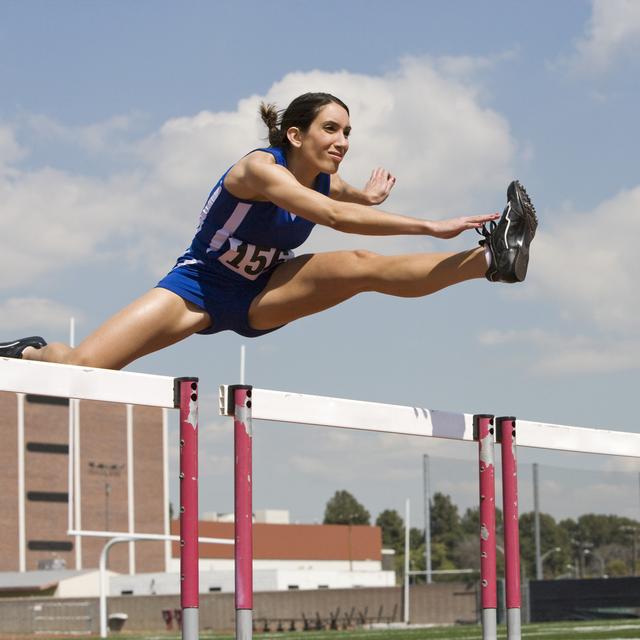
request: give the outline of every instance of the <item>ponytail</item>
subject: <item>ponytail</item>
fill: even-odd
[[[275,104],[260,102],[259,112],[261,117],[268,129],[268,138],[270,146],[282,146],[283,142],[283,133],[280,127],[278,126],[279,114]]]
[[[290,144],[286,134],[289,128],[296,127],[305,133],[320,110],[327,104],[335,103],[343,107],[348,114],[349,110],[345,103],[338,98],[328,93],[306,93],[294,99],[283,112],[279,111],[274,103],[260,103],[259,112],[262,120],[268,128],[268,142],[272,146],[288,149]]]

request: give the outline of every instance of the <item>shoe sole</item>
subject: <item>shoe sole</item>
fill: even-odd
[[[514,262],[514,274],[517,281],[521,282],[525,280],[527,272],[529,259],[529,253],[528,248],[521,247],[517,254],[516,258]]]
[[[535,235],[538,225],[538,221],[535,209],[528,194],[522,184],[516,180],[514,188],[516,201],[520,207],[524,214],[530,235],[529,242],[518,249],[514,264],[514,274],[517,280],[521,282],[525,279],[527,273],[529,258],[529,246]]]
[[[538,220],[534,206],[524,186],[517,180],[512,183],[514,186],[514,194],[516,202],[519,204],[526,218],[527,224],[531,235],[530,242],[535,237],[538,224]]]

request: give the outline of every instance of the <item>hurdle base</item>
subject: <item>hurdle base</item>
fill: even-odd
[[[252,636],[252,609],[236,609],[236,640],[251,640]]]
[[[183,608],[182,613],[182,640],[198,640],[199,634],[199,609],[194,607],[189,608]]]
[[[521,612],[520,608],[511,608],[507,610],[507,640],[521,640]]]
[[[482,610],[481,618],[482,626],[482,640],[497,640],[497,622],[496,609],[487,609]]]

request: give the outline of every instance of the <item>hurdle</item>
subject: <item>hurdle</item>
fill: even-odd
[[[0,358],[0,390],[18,394],[18,398],[27,393],[81,400],[115,402],[130,405],[141,405],[179,410],[180,416],[180,584],[182,619],[182,639],[187,640],[197,640],[199,625],[198,516],[198,379],[193,377],[172,377],[57,364],[25,361],[16,359]],[[118,532],[89,532],[89,535],[98,533],[107,536],[116,537]],[[77,536],[81,531],[67,532]],[[120,534],[131,540],[130,534]]]
[[[262,389],[244,385],[221,385],[219,392],[219,413],[234,418],[235,502],[236,640],[252,640],[253,599],[252,580],[252,440],[254,419],[268,421],[465,441],[478,443],[479,493],[480,502],[481,614],[483,640],[497,640],[496,612],[497,604],[494,443],[497,439],[501,448],[504,520],[507,640],[521,640],[521,607],[516,446],[561,451],[640,458],[640,434],[604,429],[588,428],[520,420],[512,416],[495,418],[492,414],[470,414]]]

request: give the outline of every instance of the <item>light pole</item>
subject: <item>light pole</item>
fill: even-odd
[[[544,560],[552,554],[555,553],[562,551],[560,547],[554,547],[541,555],[539,560],[540,568],[540,577],[537,577],[538,580],[543,579],[543,571],[542,571]]]
[[[566,572],[560,575],[555,578],[557,580],[568,578],[570,579],[574,579],[577,577],[576,572],[576,568],[573,564],[567,563],[564,568]]]
[[[607,576],[605,572],[605,564],[603,558],[591,548],[584,548],[583,553],[585,557],[589,555],[597,559],[600,563],[600,578],[606,578]]]
[[[105,486],[105,531],[109,531],[110,527],[110,517],[109,500],[111,493],[112,488],[110,483],[106,481]]]
[[[541,581],[543,578],[543,572],[541,554],[540,529],[539,496],[538,463],[533,463],[533,487],[534,509],[534,531],[535,553],[536,579]]]
[[[577,559],[578,578],[584,578],[585,568],[584,557],[588,555],[589,551],[594,545],[590,542],[584,542],[574,538],[572,538],[571,543],[573,546],[573,551],[576,555]]]
[[[425,536],[425,559],[426,581],[429,585],[432,581],[431,546],[430,508],[430,498],[431,494],[430,487],[429,456],[424,453],[423,458],[424,499]]]
[[[637,572],[636,568],[637,562],[637,544],[636,535],[639,529],[637,527],[630,525],[626,525],[621,527],[621,531],[627,532],[631,534],[632,548],[632,575],[636,576]]]
[[[91,461],[88,463],[89,469],[89,473],[104,476],[105,514],[105,531],[110,531],[110,498],[113,488],[111,483],[108,479],[112,477],[119,477],[124,468],[124,464],[110,464],[99,462]]]

